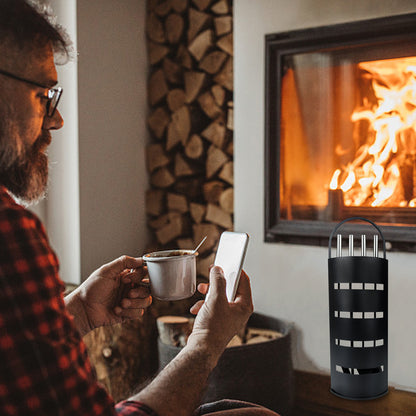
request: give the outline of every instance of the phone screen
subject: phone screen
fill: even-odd
[[[246,251],[248,242],[248,236],[246,233],[226,232],[228,231],[222,233],[220,239],[215,259],[214,264],[219,266],[223,269],[225,277],[227,283],[226,287],[227,297],[230,302],[234,300]]]

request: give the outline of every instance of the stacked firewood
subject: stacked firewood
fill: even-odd
[[[232,0],[147,0],[147,44],[150,69],[148,88],[149,115],[147,120],[151,138],[146,151],[147,166],[150,177],[150,187],[146,195],[146,209],[149,226],[153,232],[154,240],[153,248],[162,249],[176,248],[191,249],[207,235],[207,239],[199,251],[198,274],[206,278],[221,232],[233,228],[233,55]]]

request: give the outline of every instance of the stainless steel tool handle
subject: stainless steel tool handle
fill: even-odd
[[[335,227],[331,233],[329,238],[328,251],[329,258],[333,257],[332,256],[332,241],[333,237],[338,229],[345,223],[351,221],[364,221],[369,223],[374,227],[375,227],[379,234],[382,240],[383,256],[385,260],[386,258],[386,244],[384,236],[381,230],[375,223],[368,219],[361,217],[350,217],[338,223]]]

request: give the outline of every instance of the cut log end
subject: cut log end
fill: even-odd
[[[192,326],[193,322],[189,318],[180,316],[162,316],[157,319],[157,326],[160,339],[162,343],[173,346],[178,347],[184,347],[190,334],[192,330]]]

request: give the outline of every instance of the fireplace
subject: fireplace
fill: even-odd
[[[329,235],[336,222],[348,217],[357,216],[368,218],[382,227],[390,250],[416,251],[416,13],[377,19],[266,35],[266,108],[265,237],[266,241],[321,245],[327,245]],[[353,233],[366,233],[366,225],[354,224],[348,227]]]

